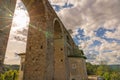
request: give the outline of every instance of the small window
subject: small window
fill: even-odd
[[[69,42],[69,39],[70,41],[68,34],[66,37],[68,42]]]
[[[63,62],[63,59],[59,60],[62,62]]]
[[[43,48],[42,44],[40,48],[43,49]]]
[[[59,49],[62,51],[63,51],[63,48]]]

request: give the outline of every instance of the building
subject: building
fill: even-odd
[[[22,62],[21,60],[22,65],[21,66],[21,70],[23,70],[23,73],[21,72],[23,80],[76,80],[74,79],[78,80],[87,79],[86,76],[85,62],[82,57],[84,54],[80,52],[79,51],[70,35],[66,29],[64,25],[57,15],[54,10],[49,3],[49,1],[47,0],[22,0],[29,14],[30,21],[29,26],[27,40],[27,45],[25,57],[25,62],[24,62],[23,55],[19,55],[22,57]],[[7,41],[8,39],[10,28],[7,32],[6,36],[0,36],[0,41],[3,37],[3,39],[0,43],[2,43],[2,41]],[[0,51],[1,51],[3,47],[4,52],[0,52],[4,54],[6,47],[3,43],[1,46],[0,44]],[[14,5],[10,6],[8,7],[12,7],[13,10],[15,3],[13,2],[11,2],[15,0],[7,0]],[[4,25],[6,24],[5,22],[7,21],[2,20],[2,21]],[[74,57],[81,57],[78,59],[72,57]],[[2,29],[0,25],[0,30]],[[0,0],[1,2],[3,1],[1,0]],[[75,70],[73,69],[74,67],[75,69]],[[82,71],[77,71],[80,70]],[[79,66],[80,64],[80,68]]]
[[[78,50],[81,51],[75,55],[70,55],[68,56],[69,62],[69,67],[68,67],[70,70],[70,80],[87,80],[88,78],[86,70],[86,61],[85,63],[86,57],[84,55],[82,50]],[[21,59],[20,63],[19,76],[19,80],[23,80],[24,71],[25,61],[25,53],[19,53],[21,54],[17,54],[19,55]]]
[[[88,79],[86,70],[86,66],[85,59],[84,58],[80,58],[76,57],[78,58],[74,57],[69,57],[70,69],[70,80],[87,80]]]
[[[19,53],[21,54],[17,54],[19,55],[21,59],[20,58],[20,62],[19,75],[19,80],[23,80],[23,78],[24,72],[23,74],[24,70],[25,60],[25,53]]]
[[[74,50],[74,54],[69,55],[68,57],[69,57],[70,71],[70,80],[87,80],[88,78],[86,70],[86,60],[85,62],[86,58],[84,55],[83,51],[78,49],[78,48]]]

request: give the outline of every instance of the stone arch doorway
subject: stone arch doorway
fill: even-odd
[[[68,80],[66,76],[66,69],[67,71],[66,66],[66,58],[64,44],[65,46],[64,36],[63,27],[60,22],[59,20],[55,20],[54,23],[54,39],[53,37],[54,41],[53,44],[54,42],[54,80]]]

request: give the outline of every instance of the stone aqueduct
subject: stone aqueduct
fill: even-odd
[[[22,0],[26,7],[29,13],[30,19],[30,23],[28,31],[28,36],[26,54],[25,66],[24,71],[24,75],[23,79],[26,80],[70,80],[70,69],[69,64],[68,55],[73,55],[75,51],[76,46],[70,35],[67,31],[62,23],[49,3],[48,0]],[[17,0],[0,0],[0,42],[0,66],[2,66],[4,59],[6,48],[10,30],[11,25],[12,21],[12,16],[14,12],[16,1]]]

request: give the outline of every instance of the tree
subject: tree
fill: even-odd
[[[4,73],[5,74],[0,74],[0,80],[18,80],[18,71],[14,70],[10,70]]]
[[[87,63],[86,66],[87,67],[87,71],[88,75],[94,75],[96,73],[97,65],[92,65],[91,63]]]
[[[111,72],[113,73],[109,76],[111,76],[110,80],[120,80],[120,72]]]
[[[110,73],[109,72],[105,72],[104,74],[103,72],[103,78],[104,76],[105,80],[110,80]]]
[[[0,74],[0,80],[4,80],[4,75],[2,74]]]
[[[110,66],[105,65],[101,65],[97,68],[96,73],[98,75],[103,76],[105,72],[111,72],[111,71],[109,67]]]

